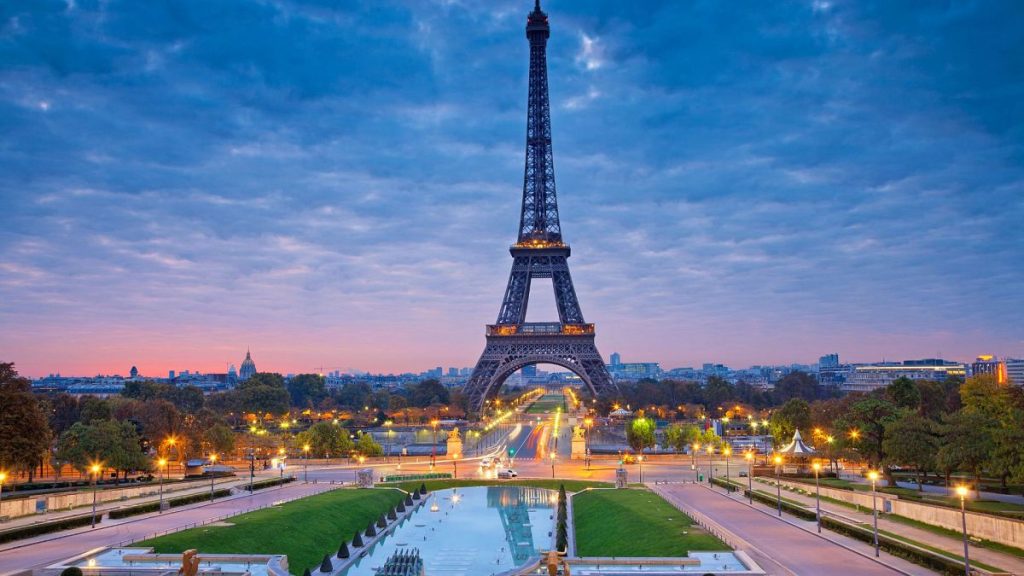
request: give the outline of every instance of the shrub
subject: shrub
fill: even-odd
[[[356,530],[355,534],[352,540],[352,545],[354,548],[359,547],[363,547],[364,545],[361,535],[360,531]]]
[[[65,518],[58,520],[33,524],[0,532],[0,543],[3,543],[32,537],[77,527],[88,525],[92,522],[92,514],[78,516]],[[103,514],[99,513],[96,516],[96,523],[100,523]]]
[[[962,561],[955,560],[930,551],[918,548],[884,534],[879,534],[879,547],[889,553],[945,575],[954,576],[963,574],[963,565]],[[873,544],[874,535],[872,530],[845,523],[825,515],[822,519],[822,526],[834,531],[868,543]]]
[[[325,573],[329,573],[333,571],[333,565],[328,554],[324,554],[320,567],[320,572]]]
[[[350,553],[346,542],[342,541],[340,545],[336,556],[340,559],[345,559],[350,557]]]
[[[64,569],[60,574],[60,576],[83,576],[83,572],[79,567],[75,566],[71,566]]]

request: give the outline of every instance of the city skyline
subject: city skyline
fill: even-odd
[[[471,365],[507,274],[505,251],[515,229],[522,173],[526,80],[521,1],[480,6],[388,3],[337,11],[300,5],[227,6],[183,5],[179,12],[68,4],[11,8],[2,22],[0,107],[5,127],[0,154],[0,325],[0,350],[26,375],[116,373],[133,364],[175,370],[219,366],[247,345],[261,356],[260,369],[299,373],[327,363],[379,372],[417,372],[428,366]],[[556,31],[549,48],[556,170],[580,297],[600,331],[598,347],[667,366],[697,366],[708,358],[728,365],[789,364],[838,350],[846,362],[943,356],[966,361],[979,354],[1024,356],[1021,260],[1024,256],[1021,112],[1014,104],[1024,82],[1001,53],[1021,48],[1014,25],[1022,10],[1011,4],[953,9],[861,6],[817,1],[737,12],[727,8],[556,2],[546,5]],[[530,301],[542,321],[555,315],[540,285]]]

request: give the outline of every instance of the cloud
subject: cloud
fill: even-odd
[[[482,324],[493,321],[506,283],[521,198],[528,56],[521,2],[387,2],[337,6],[293,2],[145,5],[127,2],[12,5],[0,18],[0,261],[0,325],[0,347],[27,372],[110,372],[138,359],[154,369],[220,369],[250,344],[264,367],[295,372],[323,364],[391,371],[471,365],[482,346]],[[563,230],[574,249],[571,264],[584,314],[597,324],[601,349],[674,367],[714,360],[737,364],[810,361],[831,350],[856,360],[936,355],[965,358],[982,351],[1022,356],[1024,215],[1024,83],[1009,54],[1020,53],[1022,9],[1011,3],[928,8],[850,3],[766,4],[740,12],[725,4],[567,2],[546,6],[553,26],[548,52],[556,174]]]

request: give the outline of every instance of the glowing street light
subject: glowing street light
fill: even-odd
[[[308,483],[308,461],[309,457],[310,445],[307,443],[302,446],[304,461],[304,483]]]
[[[960,499],[962,518],[962,526],[964,557],[964,570],[965,576],[970,576],[970,567],[966,518],[965,501],[969,493],[968,487],[964,485],[956,486],[956,492]]]
[[[744,453],[744,457],[748,463],[748,490],[749,504],[752,505],[752,468],[754,457],[753,451],[748,451]]]
[[[873,524],[875,556],[879,557],[878,525],[877,526],[878,517],[876,501],[876,484],[879,477],[879,473],[873,470],[868,472],[868,477],[871,481],[872,489]]]
[[[816,513],[817,529],[818,533],[821,533],[821,520],[820,497],[820,488],[819,475],[821,468],[821,464],[818,462],[814,462],[812,466],[815,475],[816,493]]]
[[[213,501],[214,499],[214,480],[215,476],[212,468],[215,464],[217,459],[217,455],[215,453],[211,453],[209,457],[210,464],[211,468],[210,473],[210,500]]]
[[[552,479],[556,478],[555,477],[555,468],[556,456],[555,452],[551,452],[550,455],[551,466],[552,472]]]
[[[773,462],[775,465],[775,473],[777,489],[777,506],[778,516],[782,517],[781,496],[781,492],[780,469],[784,459],[779,455],[774,455]]]
[[[8,474],[4,471],[0,471],[0,498],[2,498],[2,494],[3,484],[6,480]]]
[[[159,458],[157,461],[158,469],[160,474],[159,487],[159,513],[162,514],[163,510],[163,492],[164,470],[167,464],[167,458]]]
[[[92,511],[91,526],[94,530],[96,523],[96,508],[97,502],[98,480],[98,476],[102,469],[101,463],[94,462],[89,469],[93,482],[93,498]]]
[[[731,447],[727,445],[723,450],[723,454],[726,460],[727,475],[727,485],[731,488],[730,469],[730,462],[729,462],[732,451]]]

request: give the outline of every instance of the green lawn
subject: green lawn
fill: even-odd
[[[584,492],[572,498],[577,552],[581,556],[664,557],[685,557],[689,551],[710,551],[731,550],[727,545],[692,522],[689,517],[655,494],[646,489],[602,490]]]
[[[418,488],[424,483],[429,491],[433,491],[456,487],[503,485],[528,486],[557,490],[560,485],[564,485],[567,492],[577,492],[589,487],[611,487],[609,483],[593,481],[572,480],[544,479],[500,480],[470,479],[461,480],[442,479],[437,480],[401,482],[393,485],[407,492]]]
[[[539,414],[555,412],[557,408],[561,408],[563,414],[566,410],[564,395],[559,394],[557,395],[544,395],[525,410],[526,414]]]
[[[177,553],[194,548],[203,553],[220,553],[287,554],[292,574],[301,574],[304,568],[317,568],[325,553],[335,554],[342,540],[350,540],[357,529],[361,530],[404,497],[403,493],[393,489],[340,489],[290,502],[285,504],[232,517],[225,520],[231,526],[203,526],[140,542],[135,546],[152,546],[158,553]]]

